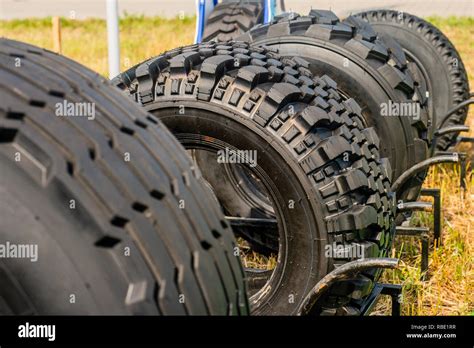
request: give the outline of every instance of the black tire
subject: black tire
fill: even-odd
[[[216,6],[208,18],[204,30],[202,42],[211,41],[224,42],[234,39],[238,36],[247,31],[257,24],[263,23],[263,8],[261,0],[225,0]]]
[[[391,170],[387,161],[380,158],[378,152],[379,140],[373,128],[364,128],[359,106],[351,99],[345,99],[336,91],[337,85],[327,76],[313,77],[303,59],[281,59],[276,53],[257,47],[250,49],[247,43],[229,43],[220,45],[211,43],[190,46],[167,52],[121,74],[112,81],[152,114],[161,119],[186,148],[225,147],[257,151],[258,164],[254,170],[263,177],[280,224],[279,234],[280,252],[277,265],[268,283],[250,299],[254,314],[293,314],[305,295],[318,281],[338,264],[348,262],[348,258],[325,257],[325,247],[333,243],[349,248],[359,246],[363,257],[378,257],[386,254],[392,239],[393,199],[389,191]],[[356,314],[362,300],[371,292],[376,276],[376,272],[360,276],[334,287],[323,304],[319,305],[316,312],[328,314]]]
[[[1,177],[0,241],[38,245],[39,255],[37,263],[13,258],[2,259],[0,266],[0,314],[86,314],[207,315],[248,314],[248,305],[240,261],[234,254],[235,241],[232,232],[209,191],[205,188],[186,153],[161,122],[127,99],[105,79],[71,60],[40,48],[14,41],[0,39],[0,151]],[[57,117],[57,104],[65,102],[94,104],[96,117]],[[75,295],[75,303],[70,303],[71,295]]]
[[[437,28],[428,22],[413,15],[389,10],[378,10],[359,13],[355,15],[370,23],[376,32],[389,34],[402,46],[409,60],[416,63],[426,84],[429,96],[430,111],[433,115],[434,123],[437,129],[442,118],[449,110],[469,97],[469,84],[466,70],[459,54],[447,37]],[[452,133],[441,136],[436,142],[436,150],[446,151],[456,138],[459,133]],[[467,107],[449,117],[443,127],[464,124],[467,114]]]
[[[389,158],[394,174],[394,180],[408,168],[428,157],[428,147],[432,134],[426,100],[423,86],[417,84],[417,77],[412,70],[413,66],[408,64],[400,46],[387,35],[377,35],[369,24],[358,18],[350,17],[341,22],[332,11],[312,10],[307,17],[292,13],[287,13],[277,17],[271,24],[258,25],[237,39],[249,42],[253,46],[266,46],[276,49],[283,56],[300,56],[310,63],[309,69],[315,74],[328,73],[337,83],[340,93],[352,98],[361,106],[365,123],[369,126],[374,126],[381,140],[380,146],[381,156]],[[390,102],[420,105],[420,116],[418,120],[413,117],[381,117],[381,104],[390,105]],[[399,199],[408,200],[416,200],[426,173],[423,173],[414,178],[397,193]]]

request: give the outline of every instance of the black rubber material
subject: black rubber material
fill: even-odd
[[[341,22],[332,11],[312,10],[309,15],[303,16],[293,13],[287,13],[277,17],[272,23],[257,26],[237,39],[249,42],[254,46],[267,46],[278,50],[282,56],[298,56],[310,61],[310,70],[316,74],[327,72],[337,83],[341,93],[356,100],[361,107],[366,124],[375,128],[381,140],[381,155],[390,159],[394,172],[394,180],[409,167],[427,158],[428,154],[428,147],[432,134],[427,106],[426,93],[421,85],[417,83],[417,77],[412,71],[414,67],[408,63],[401,47],[387,35],[377,35],[369,24],[358,18],[350,17]],[[418,104],[421,112],[419,120],[409,117],[380,117],[382,103],[389,105],[390,101],[397,103]],[[416,200],[424,178],[424,173],[412,181],[398,193],[398,198],[405,200]]]
[[[363,257],[384,256],[392,240],[394,204],[393,197],[389,192],[391,169],[387,160],[380,158],[378,152],[379,140],[373,128],[364,128],[359,106],[351,99],[344,99],[337,91],[337,84],[327,76],[313,77],[304,59],[281,59],[275,52],[259,47],[249,48],[248,43],[230,43],[225,44],[207,43],[173,50],[150,60],[119,75],[112,81],[146,109],[157,115],[182,143],[189,149],[199,141],[200,146],[231,146],[237,149],[251,149],[257,151],[258,164],[255,170],[265,174],[267,187],[280,224],[280,252],[278,264],[269,282],[264,288],[250,299],[254,314],[293,314],[304,296],[318,281],[338,264],[348,262],[349,258],[334,258],[325,255],[326,247],[334,242],[347,248],[359,246]],[[370,293],[377,271],[336,285],[316,311],[325,314],[357,314],[361,300]]]
[[[441,119],[449,110],[469,97],[469,84],[466,70],[459,54],[447,37],[437,28],[428,22],[411,14],[388,10],[378,10],[359,13],[355,15],[370,23],[376,31],[390,35],[402,46],[409,58],[412,56],[422,67],[421,71],[428,83],[427,88],[429,92],[430,108],[437,127]],[[447,150],[459,133],[452,133],[441,136],[436,143],[436,149],[443,151]],[[443,127],[464,124],[467,114],[467,107],[451,116]]]
[[[217,5],[209,16],[205,25],[202,42],[211,41],[223,42],[234,39],[241,34],[249,30],[257,24],[263,23],[263,8],[261,0],[226,0]]]
[[[86,314],[207,315],[248,314],[248,304],[240,259],[234,254],[235,242],[231,229],[224,219],[219,207],[193,167],[192,161],[181,146],[161,122],[127,99],[110,82],[75,62],[51,52],[19,42],[0,39],[0,153],[1,177],[0,240],[12,243],[38,244],[38,261],[34,263],[26,259],[6,258],[0,262],[0,314]],[[95,104],[95,118],[57,116],[57,102]]]

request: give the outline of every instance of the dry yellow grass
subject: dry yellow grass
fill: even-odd
[[[446,165],[432,169],[423,187],[441,188],[442,194],[443,241],[441,246],[434,246],[430,249],[429,268],[427,281],[421,281],[420,263],[421,259],[421,244],[419,240],[415,240],[408,237],[397,237],[392,250],[392,257],[400,257],[401,262],[398,270],[385,271],[383,278],[385,282],[403,284],[403,297],[402,310],[404,315],[471,315],[474,308],[474,278],[473,261],[474,239],[472,233],[474,229],[474,187],[472,170],[468,173],[467,182],[467,189],[464,193],[459,187],[459,168]],[[430,213],[419,213],[414,218],[414,222],[420,225],[432,227],[433,220]],[[389,299],[384,299],[379,304],[374,314],[386,314],[390,313]]]
[[[420,243],[416,239],[398,238],[393,249],[393,255],[401,258],[401,267],[397,270],[385,272],[383,279],[388,282],[404,284],[402,311],[404,315],[463,315],[474,314],[474,189],[472,168],[468,169],[467,191],[462,193],[459,187],[459,167],[451,165],[446,165],[432,169],[424,187],[438,187],[442,189],[443,209],[443,243],[441,247],[436,247],[430,251],[429,277],[426,282],[420,281]],[[121,44],[122,70],[168,49],[192,43],[194,31],[194,19],[190,18],[168,20],[159,18],[129,17],[121,20]],[[101,20],[91,20],[81,21],[63,20],[63,54],[106,76],[108,72],[105,22]],[[467,68],[470,81],[474,81],[474,18],[430,18],[431,22],[439,27],[452,41],[460,53]],[[47,48],[52,50],[51,18],[42,20],[0,21],[0,36],[16,39]],[[274,268],[275,258],[264,258],[244,248],[246,267]],[[374,314],[389,314],[389,300],[383,298]],[[417,214],[416,220],[424,225],[433,223],[430,214]],[[466,123],[472,128],[468,136],[474,136],[474,111],[471,111]],[[460,148],[464,151],[473,153],[472,147],[466,145]]]
[[[242,238],[237,239],[241,253],[241,257],[244,268],[250,268],[266,270],[273,270],[276,266],[277,262],[276,256],[273,254],[266,256],[258,253],[252,250],[248,243]]]
[[[194,38],[194,29],[195,23],[194,18],[189,17],[170,19],[129,16],[120,20],[121,70],[122,71],[144,60],[167,50],[192,43]],[[93,19],[87,20],[72,20],[62,18],[62,54],[81,63],[104,76],[108,76],[107,51],[107,41],[106,24],[104,20]],[[33,19],[5,21],[0,21],[0,37],[5,37],[33,44],[53,51],[53,41],[51,25],[51,17],[39,20]]]
[[[419,241],[407,238],[397,238],[391,255],[402,258],[399,270],[386,271],[383,277],[383,281],[403,284],[403,293],[402,314],[407,315],[474,315],[474,177],[472,167],[469,162],[467,174],[467,189],[463,193],[459,186],[459,166],[449,165],[443,165],[431,169],[428,177],[424,184],[425,188],[441,188],[442,194],[442,201],[443,241],[440,247],[434,247],[430,249],[429,269],[427,281],[420,281],[421,246]],[[450,39],[458,50],[467,69],[470,82],[474,84],[474,18],[461,19],[451,18],[447,19],[429,18],[431,22],[440,28]],[[415,218],[420,225],[432,227],[432,218],[430,213],[419,213]],[[374,314],[390,314],[390,300],[384,299],[379,304]],[[470,132],[462,135],[474,137],[474,109],[471,108],[466,123],[471,128]],[[470,145],[460,145],[457,150],[467,152],[472,161],[474,148]]]

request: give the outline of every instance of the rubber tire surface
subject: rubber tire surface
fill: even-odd
[[[212,41],[222,42],[234,39],[241,34],[249,30],[257,24],[263,23],[263,10],[262,1],[248,0],[238,0],[236,1],[228,0],[218,4],[209,16],[205,25],[202,42],[213,40]]]
[[[374,126],[381,140],[381,156],[389,158],[394,172],[393,176],[394,180],[407,169],[428,157],[428,147],[432,134],[427,106],[426,93],[416,82],[417,78],[412,70],[413,66],[408,64],[402,49],[392,38],[386,35],[377,35],[369,24],[356,17],[350,17],[342,22],[332,11],[318,10],[311,10],[308,16],[303,16],[293,13],[287,13],[276,17],[272,23],[256,26],[238,38],[255,46],[267,46],[278,50],[282,56],[299,56],[311,62],[310,69],[315,75],[325,71],[336,81],[342,94],[354,98],[362,108],[365,122],[370,126]],[[380,117],[382,103],[389,105],[390,101],[397,103],[413,103],[420,106],[420,119],[409,117]],[[398,194],[398,199],[413,201],[417,199],[426,173],[422,173],[404,186]]]
[[[128,100],[104,78],[71,60],[40,48],[14,41],[0,39],[0,160],[2,171],[0,178],[1,203],[0,216],[0,239],[12,243],[38,245],[38,261],[33,263],[26,259],[5,258],[0,265],[0,314],[132,314],[161,315],[210,314],[248,314],[248,304],[240,261],[233,253],[235,241],[231,230],[185,151],[162,123]],[[58,116],[58,105],[65,103],[88,103],[96,109],[86,117]]]
[[[459,54],[454,46],[446,36],[437,28],[428,22],[411,14],[403,13],[401,18],[399,12],[388,10],[378,10],[359,13],[355,15],[370,23],[376,31],[390,35],[407,51],[416,58],[423,67],[426,77],[429,81],[429,90],[432,111],[438,128],[441,120],[448,111],[458,104],[468,99],[470,89],[466,70]],[[436,150],[446,151],[456,138],[458,133],[442,135],[436,142]],[[442,127],[464,124],[467,114],[467,108],[464,108],[451,116]]]
[[[359,246],[363,257],[377,257],[385,255],[390,245],[393,233],[394,200],[389,191],[391,170],[388,162],[378,156],[379,140],[373,128],[364,128],[358,105],[351,99],[345,100],[338,93],[336,84],[327,76],[313,77],[305,60],[298,58],[282,59],[275,52],[257,47],[251,48],[244,42],[220,44],[210,42],[173,50],[146,61],[114,78],[113,82],[146,109],[160,118],[179,140],[187,147],[197,141],[216,146],[224,142],[235,148],[257,151],[258,167],[270,178],[269,188],[274,198],[274,208],[278,210],[285,233],[280,234],[280,252],[278,264],[269,282],[260,293],[250,299],[254,314],[293,314],[304,296],[316,283],[339,263],[345,263],[350,259],[326,257],[325,248],[334,243],[347,248]],[[329,295],[315,312],[322,314],[357,314],[361,302],[371,291],[377,271],[339,284],[329,291]]]

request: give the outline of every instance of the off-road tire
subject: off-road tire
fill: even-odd
[[[3,257],[0,266],[0,314],[56,314],[225,315],[248,314],[248,304],[240,260],[234,254],[235,241],[231,230],[186,152],[161,122],[127,99],[103,77],[60,55],[29,45],[5,39],[0,39],[0,184],[0,240],[18,244],[33,244],[38,246],[38,261]],[[58,112],[58,104],[65,102],[94,104],[95,114],[67,116]]]
[[[215,41],[222,42],[234,39],[238,36],[247,31],[257,24],[263,23],[263,10],[262,1],[258,0],[228,0],[216,5],[216,6],[208,17],[204,30],[202,41]]]
[[[354,99],[362,107],[365,123],[375,128],[381,140],[381,155],[390,159],[394,173],[394,180],[408,168],[428,157],[428,147],[432,134],[427,106],[426,93],[421,85],[417,84],[412,65],[408,64],[401,47],[388,35],[377,35],[369,24],[356,17],[350,17],[342,22],[332,11],[318,10],[311,10],[308,16],[303,16],[293,13],[286,13],[276,17],[272,23],[256,26],[238,38],[255,46],[265,46],[277,49],[282,56],[298,56],[310,61],[310,69],[315,75],[325,71],[335,80],[341,93]],[[389,105],[390,101],[397,103],[414,103],[419,105],[421,113],[419,119],[411,117],[381,117],[381,102]],[[414,178],[398,192],[398,198],[405,200],[416,200],[426,173],[422,173]]]
[[[437,128],[443,117],[451,108],[469,98],[469,84],[466,70],[459,54],[454,46],[446,36],[437,28],[425,20],[410,14],[389,10],[377,10],[359,13],[355,15],[370,23],[375,31],[391,35],[403,48],[408,56],[413,56],[422,67],[422,72],[428,82],[427,88],[429,93],[430,110],[433,114],[434,122]],[[459,133],[452,133],[441,136],[436,142],[436,150],[446,151],[456,138]],[[467,107],[452,115],[442,127],[464,124],[467,114]]]
[[[391,171],[388,161],[380,158],[378,153],[379,139],[373,128],[364,128],[359,106],[351,99],[344,99],[337,91],[337,85],[327,76],[313,77],[305,60],[298,58],[281,58],[275,52],[259,47],[249,48],[248,44],[231,42],[224,44],[209,43],[176,49],[146,61],[116,77],[113,82],[147,110],[162,120],[186,148],[197,140],[209,146],[224,142],[237,149],[257,150],[258,168],[267,175],[275,209],[280,212],[280,221],[285,231],[280,230],[280,252],[278,264],[268,284],[250,300],[254,314],[293,314],[304,297],[317,281],[341,263],[347,262],[350,258],[332,258],[325,255],[328,245],[335,243],[346,248],[360,247],[362,257],[377,257],[385,255],[390,245],[393,233],[393,198],[389,191]],[[334,286],[325,299],[314,311],[320,314],[358,314],[362,302],[371,291],[378,272],[370,272]]]

